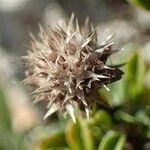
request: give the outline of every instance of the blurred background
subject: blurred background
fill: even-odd
[[[43,117],[46,111],[46,107],[40,104],[33,105],[26,88],[20,84],[19,84],[24,77],[23,65],[20,60],[20,56],[24,55],[30,43],[30,39],[29,32],[32,32],[35,36],[38,32],[40,23],[45,29],[48,25],[52,26],[56,24],[58,20],[64,18],[69,19],[73,11],[77,17],[81,26],[84,21],[86,16],[89,16],[100,34],[98,38],[101,42],[111,34],[115,34],[114,41],[116,42],[115,46],[119,49],[124,49],[121,47],[135,43],[137,42],[147,64],[150,64],[150,12],[147,10],[129,3],[125,0],[6,0],[0,0],[0,150],[9,149],[9,147],[6,143],[7,139],[11,142],[12,148],[10,149],[19,149],[18,146],[21,142],[20,137],[34,126],[39,127],[47,123],[49,121],[43,121]],[[150,81],[150,77],[147,75],[148,81]],[[16,137],[15,143],[12,138]]]

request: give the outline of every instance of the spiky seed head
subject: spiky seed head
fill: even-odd
[[[47,106],[48,110],[44,118],[46,118],[50,115],[58,110],[69,114],[72,118],[75,122],[74,111],[75,107],[82,109],[88,117],[90,107],[93,103],[93,98],[97,91],[97,89],[103,86],[107,89],[106,85],[121,78],[122,72],[118,68],[107,66],[106,62],[108,58],[114,51],[112,50],[113,42],[110,42],[110,40],[106,41],[104,45],[97,45],[97,33],[89,19],[87,18],[83,27],[79,27],[77,18],[74,26],[74,13],[70,19],[69,23],[64,22],[62,26],[58,25],[54,28],[50,27],[46,30],[43,30],[41,26],[38,39],[32,36],[31,48],[28,52],[27,55],[22,57],[25,63],[26,71],[26,77],[23,82],[32,86],[35,90],[30,94],[32,94],[35,102],[39,101],[44,100],[48,102]]]

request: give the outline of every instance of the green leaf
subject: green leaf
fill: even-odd
[[[4,91],[0,86],[0,132],[6,132],[11,131],[11,120],[8,107],[7,106],[7,99]]]
[[[110,127],[111,129],[112,124],[112,120],[111,117],[107,111],[103,110],[100,110],[96,112],[93,116],[93,117],[90,118],[89,123],[93,138],[94,138],[94,141],[95,145],[99,145],[99,141],[103,135],[103,133],[107,131]]]
[[[108,102],[113,106],[118,106],[122,104],[127,101],[135,102],[140,101],[141,101],[146,90],[146,88],[144,82],[147,71],[147,69],[139,47],[135,44],[131,44],[124,46],[122,49],[128,53],[126,55],[124,52],[124,58],[122,58],[122,61],[127,63],[123,68],[124,73],[123,77],[120,81],[113,83],[109,86],[110,90],[110,91],[106,96]]]
[[[110,92],[105,91],[105,92],[101,90],[100,92],[100,96],[102,95],[106,101],[108,101],[111,106],[118,106],[123,104],[127,101],[132,101],[140,99],[143,94],[145,90],[144,81],[146,73],[146,69],[145,65],[144,60],[141,53],[140,54],[139,46],[133,43],[132,43],[125,45],[120,53],[117,58],[115,57],[112,59],[117,63],[127,63],[121,69],[123,70],[125,74],[123,76],[121,80],[114,83],[113,83],[109,86]],[[119,61],[118,59],[119,57]]]
[[[117,120],[124,121],[130,123],[136,123],[136,121],[134,117],[127,113],[123,111],[118,111],[116,112],[115,112],[114,116]]]
[[[142,55],[139,51],[135,51],[134,53],[129,56],[128,63],[125,67],[125,73],[126,71],[125,80],[125,87],[126,91],[123,91],[127,94],[128,98],[129,99],[135,101],[139,100],[144,92],[145,85],[144,87],[144,81],[146,73],[146,69],[143,57],[140,55]]]
[[[140,110],[136,112],[136,114],[135,114],[135,118],[138,122],[148,127],[150,127],[150,114],[148,114],[148,112],[146,112],[146,109]],[[150,112],[149,113],[150,113]]]
[[[125,135],[122,134],[114,131],[110,131],[106,133],[106,134],[101,141],[99,146],[98,150],[122,150],[124,148],[125,140],[125,138],[126,140]]]
[[[94,147],[91,134],[87,124],[87,121],[83,120],[79,117],[78,117],[76,121],[76,123],[70,122],[68,125],[66,132],[66,136],[67,142],[69,146],[70,150],[94,150]]]
[[[136,6],[138,6],[148,10],[150,10],[150,1],[148,0],[128,0],[130,3]]]
[[[25,146],[23,142],[23,136],[25,136],[21,133],[8,132],[4,134],[2,134],[4,135],[0,134],[0,150],[24,150],[25,148]]]
[[[97,111],[92,118],[91,117],[89,121],[90,125],[100,127],[102,129],[107,130],[110,126],[111,128],[112,122],[111,116],[108,114],[109,113],[104,110],[99,110],[101,111]]]
[[[46,138],[44,138],[40,141],[38,145],[37,144],[38,149],[42,150],[46,150],[50,148],[61,148],[61,149],[68,146],[67,145],[65,138],[65,132],[59,132],[55,133],[55,134],[50,136]]]
[[[110,85],[111,95],[112,98],[110,99],[112,99],[110,103],[112,106],[118,106],[124,103],[126,95],[125,94],[125,90],[124,81],[125,83],[124,79],[121,80],[116,83],[113,83]]]

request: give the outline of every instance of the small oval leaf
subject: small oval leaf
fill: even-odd
[[[78,117],[76,121],[76,123],[70,122],[68,125],[66,132],[66,136],[67,142],[69,146],[70,150],[94,150],[94,147],[92,137],[90,131],[88,127],[87,121],[83,120],[79,117]]]
[[[102,139],[99,146],[98,150],[122,150],[124,146],[125,140],[125,135],[122,134],[114,131],[110,131],[106,133],[106,134]]]
[[[46,150],[50,148],[61,148],[61,149],[68,146],[67,145],[65,138],[65,133],[63,132],[59,132],[55,134],[50,136],[50,137],[45,138],[40,141],[37,147],[38,147],[39,150]]]

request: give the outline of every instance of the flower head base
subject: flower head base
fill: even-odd
[[[68,24],[64,23],[63,26],[58,26],[54,28],[49,28],[46,32],[40,27],[39,39],[32,38],[32,46],[27,55],[22,57],[25,63],[26,71],[26,78],[23,83],[27,84],[32,85],[34,89],[32,93],[35,102],[42,100],[46,100],[48,103],[47,107],[48,111],[44,118],[46,118],[53,113],[59,110],[65,113],[69,113],[73,120],[75,122],[74,113],[74,107],[80,108],[85,112],[88,117],[89,113],[89,109],[93,102],[93,99],[97,89],[103,86],[106,87],[106,85],[121,78],[122,72],[118,68],[114,68],[106,65],[106,62],[109,56],[114,52],[112,49],[113,43],[108,41],[103,45],[97,45],[97,35],[96,31],[93,26],[87,18],[85,21],[85,25],[81,29],[76,18],[76,26],[73,25],[74,20],[74,16],[73,14]]]

